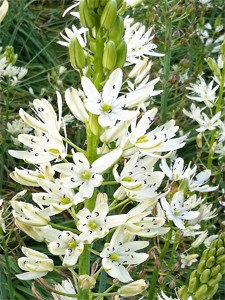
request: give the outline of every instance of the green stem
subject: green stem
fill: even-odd
[[[148,300],[153,300],[154,298],[155,293],[156,289],[156,286],[158,278],[160,266],[166,254],[169,247],[172,235],[172,228],[167,234],[167,236],[166,241],[159,257],[159,265],[155,266],[153,273],[153,276],[151,280],[151,283],[148,296]]]
[[[71,141],[67,138],[64,138],[63,136],[63,140],[68,144],[74,148],[78,151],[85,154],[86,153],[83,149],[76,145]]]
[[[217,113],[221,110],[221,106],[223,95],[225,79],[225,63],[224,63],[222,71],[221,81],[220,83],[219,94],[218,99],[216,105],[216,113]],[[214,145],[216,138],[216,129],[212,131],[210,144],[209,148],[209,152],[207,164],[207,168],[211,170],[213,158],[214,152]]]
[[[161,96],[161,119],[163,123],[165,123],[167,119],[167,114],[168,98],[169,92],[168,81],[170,73],[170,68],[171,54],[171,50],[172,30],[172,21],[173,20],[169,19],[166,26],[167,30],[166,35],[166,39],[165,43],[167,46],[167,50],[165,54],[164,61],[164,79],[163,77],[164,90]]]
[[[79,258],[79,275],[89,275],[90,269],[90,256],[89,245],[84,245],[84,249],[82,253]],[[90,299],[89,296],[89,291],[90,290],[86,289],[79,288],[78,298],[79,300]]]

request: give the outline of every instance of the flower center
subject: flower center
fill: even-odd
[[[129,182],[133,182],[133,178],[131,177],[125,177],[121,180],[124,181]]]
[[[84,171],[81,176],[82,178],[82,179],[86,180],[90,178],[91,176],[91,174],[89,172],[85,171]]]
[[[51,154],[56,154],[56,155],[60,154],[59,150],[57,149],[51,148],[47,150],[49,151],[48,152]]]
[[[103,104],[102,107],[103,112],[111,113],[110,112],[112,111],[111,106],[107,104]]]
[[[143,135],[144,136],[139,137],[137,141],[137,143],[141,143],[148,142],[148,140],[147,136]]]
[[[73,239],[72,239],[69,241],[68,242],[67,246],[68,244],[68,248],[72,249],[76,247],[77,246],[77,242]]]
[[[177,210],[174,211],[174,216],[179,216],[179,211]]]
[[[119,258],[120,258],[118,254],[114,253],[110,255],[110,260],[115,261],[119,260]]]
[[[92,230],[96,229],[98,226],[98,225],[95,221],[91,221],[88,223],[88,227]]]
[[[71,202],[69,198],[65,197],[67,198],[64,197],[60,199],[60,203],[63,204],[69,204]]]

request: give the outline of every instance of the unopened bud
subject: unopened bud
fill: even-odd
[[[75,37],[73,38],[72,38],[69,44],[69,52],[70,60],[71,64],[74,69],[83,69],[86,65],[86,59],[83,48],[81,46],[77,38]]]
[[[146,289],[148,285],[145,281],[146,280],[141,279],[136,281],[135,281],[128,284],[119,288],[118,291],[119,295],[126,297],[133,296],[137,295],[141,293]]]
[[[208,64],[208,65],[215,75],[216,77],[220,78],[221,76],[220,70],[216,62],[210,57],[206,60]]]
[[[202,148],[202,133],[201,132],[197,135],[196,140],[197,146],[200,148]]]
[[[123,39],[118,45],[116,49],[117,56],[117,60],[116,63],[115,68],[122,68],[126,60],[127,54],[127,45],[125,41]]]
[[[0,23],[2,22],[8,10],[9,6],[9,4],[7,0],[5,0],[1,6],[0,9]]]
[[[95,25],[96,17],[91,12],[89,6],[88,8],[87,0],[80,0],[79,9],[79,13],[81,22],[83,26],[84,27],[89,28],[93,28]]]
[[[112,40],[110,40],[105,44],[103,56],[102,63],[104,68],[110,70],[111,72],[114,68],[117,60],[117,54],[115,44]]]
[[[102,27],[106,29],[107,30],[109,30],[113,25],[116,20],[117,14],[117,1],[115,0],[108,0],[107,4],[106,4],[102,13],[100,22]]]
[[[208,288],[207,284],[203,284],[205,285],[200,286],[198,290],[196,291],[195,295],[196,299],[201,300],[205,299],[205,295],[208,289]]]
[[[191,245],[193,245],[191,246],[195,248],[197,247],[203,243],[207,236],[208,232],[206,231],[204,232],[200,235],[198,237]]]
[[[109,35],[108,35],[110,40],[113,40],[116,45],[121,41],[124,35],[124,25],[123,18],[121,16],[117,16],[116,20],[109,33]]]
[[[78,284],[80,288],[85,290],[88,289],[93,289],[95,287],[96,281],[94,277],[87,275],[80,275],[78,279]]]
[[[114,192],[113,197],[117,200],[124,200],[126,197],[127,196],[126,193],[125,188],[124,190],[123,186],[121,186]]]

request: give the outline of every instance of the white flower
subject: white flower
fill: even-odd
[[[74,163],[64,163],[58,164],[53,166],[53,169],[60,173],[64,175],[61,179],[63,185],[68,188],[74,188],[79,187],[80,198],[89,198],[93,195],[94,188],[100,186],[103,180],[101,173],[105,172],[109,168],[119,159],[122,153],[122,149],[116,149],[102,156],[96,160],[91,165],[86,157],[83,153],[77,152],[78,153],[73,152],[73,159]]]
[[[84,247],[83,243],[80,240],[79,236],[69,231],[63,231],[57,236],[59,237],[53,237],[51,242],[48,245],[48,249],[52,254],[57,255],[64,255],[63,262],[62,264],[65,265],[71,266],[75,265],[78,259],[78,258],[83,251]]]
[[[204,118],[196,120],[199,124],[200,126],[201,127],[195,130],[198,132],[203,132],[207,130],[213,131],[212,130],[216,129],[216,127],[219,127],[219,120],[221,113],[221,111],[220,111],[210,119],[205,113],[202,113],[202,117]]]
[[[138,5],[143,1],[139,0],[125,0],[125,1],[127,5],[127,6],[134,7]]]
[[[32,194],[32,198],[34,202],[38,204],[40,207],[44,206],[48,206],[50,205],[60,212],[65,210],[69,208],[73,205],[77,204],[83,201],[83,199],[79,197],[79,195],[75,193],[73,189],[66,188],[60,183],[59,179],[56,179],[54,183],[47,180],[41,179],[39,179],[38,182],[41,188],[45,190],[47,192],[34,193]]]
[[[15,219],[25,224],[35,226],[42,226],[47,225],[50,220],[50,218],[51,214],[49,210],[45,209],[40,209],[35,206],[31,204],[20,201],[12,200],[11,203],[12,208],[13,206],[13,210],[12,212]]]
[[[199,255],[198,254],[194,254],[186,255],[182,253],[181,256],[181,268],[186,268],[184,267],[190,266],[194,263],[198,261],[197,259]]]
[[[154,36],[154,34],[152,34],[153,28],[149,28],[146,32],[146,30],[145,26],[140,23],[136,23],[132,24],[133,19],[129,20],[131,21],[125,20],[125,25],[126,27],[125,32],[124,39],[127,44],[127,64],[132,64],[136,63],[141,62],[142,58],[144,58],[147,56],[164,56],[164,54],[162,54],[155,52],[155,51],[157,47],[153,42]]]
[[[210,187],[209,185],[205,185],[205,184],[209,179],[211,175],[211,170],[207,170],[209,169],[205,170],[196,175],[197,174],[193,174],[188,180],[188,188],[191,192],[195,191],[202,192],[208,192],[215,191],[218,187],[219,186],[214,186]]]
[[[171,120],[163,125],[157,127],[151,131],[149,131],[150,126],[153,124],[155,116],[157,112],[156,108],[148,111],[142,115],[141,119],[136,119],[132,120],[130,127],[130,133],[127,133],[131,144],[135,146],[142,153],[148,155],[160,157],[160,152],[167,152],[176,150],[183,147],[186,136],[184,136],[177,138],[173,138],[180,127],[175,126],[175,121]]]
[[[196,105],[192,103],[190,109],[191,107],[191,111],[190,112],[185,109],[183,109],[183,113],[189,117],[190,118],[198,122],[199,120],[201,121],[203,117],[202,118],[201,112],[207,107],[204,107],[200,109],[201,108],[194,106]]]
[[[139,250],[148,246],[149,243],[145,241],[125,241],[124,229],[121,225],[114,233],[110,242],[110,244],[105,244],[103,251],[99,254],[102,258],[102,264],[104,269],[110,276],[119,280],[122,282],[126,282],[133,281],[127,269],[122,265],[135,265],[139,264],[143,262],[148,258],[148,254],[144,253],[136,253],[135,251]]]
[[[22,119],[16,119],[11,123],[7,122],[7,131],[11,134],[11,138],[12,138],[15,145],[19,145],[20,144],[17,138],[18,134],[23,133],[27,134],[28,133],[33,129],[25,123]]]
[[[204,241],[206,238],[208,234],[208,231],[204,231],[206,232],[202,232],[197,238],[194,242],[192,242],[191,246],[194,248],[196,248],[200,246]]]
[[[122,84],[122,78],[123,74],[121,69],[117,69],[112,72],[103,89],[101,93],[99,92],[90,80],[90,79],[86,77],[82,77],[82,81],[81,81],[83,89],[87,97],[85,100],[85,106],[88,111],[95,115],[99,116],[98,120],[99,124],[103,127],[114,126],[118,120],[122,120],[127,121],[132,119],[137,116],[138,112],[136,111],[129,110],[129,108],[136,107],[145,101],[149,99],[152,93],[154,93],[153,88],[154,84],[159,80],[157,79],[151,81],[143,87],[124,95],[118,97]]]
[[[70,279],[71,278],[67,278],[67,280],[63,280],[61,285],[59,284],[55,284],[55,290],[61,293],[68,294],[72,294],[76,295],[76,292],[74,287]],[[54,299],[55,300],[75,300],[78,298],[76,297],[71,297],[57,294],[53,292],[52,291],[52,295]]]
[[[35,135],[21,134],[18,136],[18,140],[31,149],[22,151],[9,150],[9,153],[16,158],[23,159],[28,162],[38,164],[54,160],[59,161],[66,157],[66,149],[63,143],[62,137],[59,132],[61,123],[62,107],[62,100],[61,96],[57,91],[57,97],[59,113],[58,121],[55,111],[52,106],[47,100],[43,99],[42,100],[36,99],[33,101],[36,118],[31,116],[25,112],[21,108],[19,113],[24,122],[30,126],[35,129]]]
[[[31,248],[22,247],[22,252],[28,257],[23,257],[18,259],[18,264],[21,269],[28,272],[25,273],[16,275],[17,278],[21,280],[29,280],[42,277],[46,275],[49,271],[53,271],[54,265],[53,260],[48,258],[48,256],[40,252],[30,249]]]
[[[212,204],[208,205],[206,204],[202,204],[199,208],[198,210],[199,214],[197,217],[187,222],[191,225],[195,225],[199,223],[203,220],[208,220],[215,217],[216,215],[215,213],[217,209],[216,208],[212,210]]]
[[[117,169],[118,165],[115,165],[113,169],[113,174],[117,182],[121,184],[124,188],[131,198],[133,194],[141,196],[143,191],[149,198],[157,195],[156,189],[160,186],[164,176],[163,172],[153,172],[152,168],[158,159],[153,158],[147,156],[143,158],[140,158],[138,152],[137,154],[132,155],[129,161],[125,164],[123,169],[120,175],[118,174]]]
[[[197,167],[195,166],[192,170],[190,167],[191,161],[187,167],[184,166],[184,160],[180,157],[178,157],[173,163],[173,164],[169,167],[165,159],[162,159],[161,162],[160,166],[161,170],[165,173],[168,178],[173,181],[177,181],[181,180],[185,178],[189,178],[193,173],[195,173]]]
[[[215,104],[217,100],[218,96],[217,98],[216,92],[219,87],[219,85],[216,85],[214,88],[213,86],[215,82],[213,79],[209,84],[207,84],[202,76],[198,76],[198,80],[196,84],[190,84],[190,87],[185,88],[189,90],[194,94],[198,94],[196,96],[188,95],[186,96],[190,99],[199,102],[204,102],[207,107],[212,108]]]
[[[180,191],[179,191],[175,193],[174,194],[172,198],[171,203],[168,203],[166,199],[162,197],[161,202],[162,206],[166,213],[167,219],[172,220],[176,227],[180,229],[185,229],[184,220],[190,220],[194,219],[199,216],[199,212],[197,211],[191,211],[188,205],[186,207],[184,200],[184,193]]]
[[[15,181],[23,185],[30,186],[34,186],[38,187],[39,185],[38,180],[41,178],[51,181],[53,180],[53,177],[55,173],[50,163],[43,163],[45,164],[41,164],[36,170],[22,169],[15,168],[15,169],[11,174],[10,172],[10,177]]]
[[[76,37],[78,40],[82,48],[83,46],[83,49],[86,45],[86,33],[88,30],[87,28],[83,28],[77,29],[75,25],[72,25],[72,29],[66,28],[65,27],[65,31],[66,35],[65,35],[62,33],[60,33],[61,37],[66,41],[58,41],[57,43],[63,46],[69,47],[69,44],[72,38]]]
[[[132,209],[127,213],[128,218],[124,225],[127,231],[132,235],[137,235],[143,237],[148,237],[148,238],[157,236],[158,235],[162,235],[166,233],[170,230],[170,228],[164,227],[162,227],[165,222],[165,218],[159,217],[147,217],[151,212],[149,209],[150,205],[147,201],[142,203],[141,203]]]
[[[83,241],[90,244],[96,238],[102,238],[109,233],[109,229],[120,225],[124,223],[127,218],[126,214],[119,215],[107,216],[109,209],[107,202],[107,195],[99,193],[97,197],[95,207],[91,213],[87,208],[84,208],[77,213],[76,217],[79,219],[77,223],[77,228],[82,232],[79,237]]]

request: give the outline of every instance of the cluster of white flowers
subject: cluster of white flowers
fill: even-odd
[[[149,238],[167,234],[171,230],[180,231],[189,236],[200,234],[201,221],[214,217],[214,212],[197,193],[214,191],[217,187],[212,187],[206,184],[211,174],[210,169],[197,173],[196,167],[191,168],[190,164],[185,167],[183,158],[177,158],[170,167],[166,160],[175,151],[184,146],[187,136],[178,135],[179,127],[175,125],[175,120],[170,120],[161,125],[157,125],[157,108],[148,108],[150,98],[162,92],[154,89],[160,78],[149,81],[149,73],[152,64],[149,60],[149,56],[161,56],[155,51],[156,46],[152,41],[154,36],[151,28],[145,33],[145,27],[127,18],[125,21],[126,25],[125,40],[128,46],[128,54],[127,65],[136,64],[129,76],[134,79],[134,85],[130,82],[126,93],[123,83],[123,72],[121,68],[115,68],[102,84],[102,89],[97,89],[90,76],[82,76],[81,80],[82,92],[70,86],[65,92],[65,101],[75,120],[83,123],[87,131],[87,148],[83,149],[68,139],[65,122],[62,113],[62,95],[57,91],[58,116],[49,100],[43,99],[35,99],[32,106],[33,116],[21,109],[19,113],[22,121],[34,131],[21,132],[17,140],[25,146],[25,150],[9,150],[12,156],[34,166],[30,169],[15,169],[11,174],[11,178],[22,185],[40,188],[37,192],[32,192],[32,199],[35,205],[13,199],[11,203],[16,226],[35,240],[46,243],[49,252],[60,257],[64,267],[75,268],[83,253],[89,249],[99,256],[103,268],[109,276],[126,284],[133,280],[129,271],[132,267],[144,263],[148,258]],[[54,262],[44,254],[24,247],[22,252],[27,256],[19,259],[19,266],[27,273],[17,275],[19,279],[31,279],[44,276],[54,269]],[[66,42],[59,42],[64,46],[69,46],[72,38],[76,36],[84,50],[86,46],[86,29],[77,29],[74,25],[71,30],[66,28],[66,36],[61,34]],[[122,295],[135,295],[142,292],[147,286],[143,279],[120,288],[118,292]],[[71,227],[53,224],[57,215],[67,213],[74,220]],[[76,293],[69,279],[56,287],[56,291],[64,293],[67,289],[72,295]],[[115,186],[113,195],[103,193],[109,186]],[[108,236],[108,240],[101,243],[94,243]],[[213,94],[207,103],[216,102]],[[80,4],[75,3],[66,12]],[[61,299],[57,295],[53,293],[54,299]],[[103,246],[98,254],[99,245]],[[130,1],[131,6],[136,1]],[[117,211],[118,206],[123,209]],[[160,164],[161,171],[157,170]],[[168,182],[166,187],[165,176]]]
[[[4,57],[0,58],[0,82],[4,80],[6,80],[6,78],[9,78],[10,80],[10,84],[14,86],[15,85],[21,80],[22,80],[27,73],[28,71],[26,68],[22,67],[17,67],[13,64],[12,63],[8,63],[7,60],[6,56],[2,56]],[[0,50],[1,53],[2,49],[2,47]]]
[[[200,133],[204,133],[208,131],[212,131],[216,130],[216,141],[214,146],[214,152],[218,155],[219,159],[224,158],[225,154],[225,147],[224,143],[225,139],[225,126],[224,126],[222,110],[217,108],[217,105],[219,94],[220,81],[219,74],[224,67],[225,62],[223,60],[223,56],[219,54],[217,62],[213,61],[214,66],[217,70],[214,74],[214,78],[207,84],[203,77],[201,76],[198,77],[198,81],[194,84],[190,84],[190,87],[186,88],[192,93],[187,95],[187,97],[194,102],[200,103],[198,107],[195,103],[192,103],[190,107],[190,111],[183,109],[184,114],[199,124],[199,128],[195,130]]]

